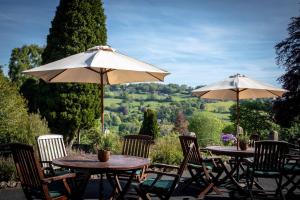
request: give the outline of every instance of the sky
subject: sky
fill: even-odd
[[[108,44],[119,51],[125,54],[152,64],[172,73],[164,79],[166,83],[185,84],[191,86],[203,85],[215,82],[237,73],[243,74],[251,78],[275,85],[281,86],[277,79],[285,71],[276,64],[275,58],[276,56],[274,46],[288,36],[287,29],[291,17],[299,15],[300,4],[298,0],[251,0],[247,1],[241,0],[104,0],[104,7],[107,20]],[[7,75],[11,49],[28,44],[46,45],[46,40],[59,0],[0,0],[0,64],[4,65],[4,71]]]

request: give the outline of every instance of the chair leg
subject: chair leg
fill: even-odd
[[[253,185],[254,179],[253,177],[248,177],[247,175],[246,179],[247,189],[249,193],[249,195],[251,199],[252,200],[254,200],[252,189]]]
[[[150,195],[148,195],[137,186],[136,188],[135,186],[135,189],[138,195],[144,200],[150,200],[152,199],[148,196]]]

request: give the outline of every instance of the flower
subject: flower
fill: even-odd
[[[224,145],[231,145],[235,143],[237,139],[236,138],[233,134],[223,133],[222,133],[221,137],[221,141],[222,141]]]

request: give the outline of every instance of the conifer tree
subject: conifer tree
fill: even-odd
[[[101,0],[61,0],[57,10],[47,37],[47,44],[42,55],[43,64],[45,64],[86,50],[94,46],[106,44],[107,37],[106,33],[104,9]],[[56,133],[63,134],[68,143],[72,144],[74,138],[77,134],[79,139],[79,134],[80,130],[89,128],[94,126],[96,119],[100,116],[99,111],[99,86],[94,84],[47,84],[41,81],[40,84],[41,88],[40,95],[39,108],[42,114],[47,118],[51,130]]]
[[[144,135],[148,135],[153,137],[153,139],[155,139],[157,138],[159,133],[159,129],[157,121],[157,114],[154,110],[148,109],[144,112],[144,118],[139,134]]]

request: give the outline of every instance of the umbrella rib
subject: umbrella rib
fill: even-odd
[[[148,74],[160,81],[164,81],[163,80],[157,77],[151,73],[149,72],[145,72]]]
[[[276,96],[278,97],[280,96],[274,93],[269,90],[267,90],[267,91]]]
[[[200,96],[204,96],[206,94],[210,92],[211,91],[207,91],[205,92]]]
[[[53,81],[52,80],[60,75],[66,71],[68,69],[65,69],[53,77],[49,79],[49,82]]]

